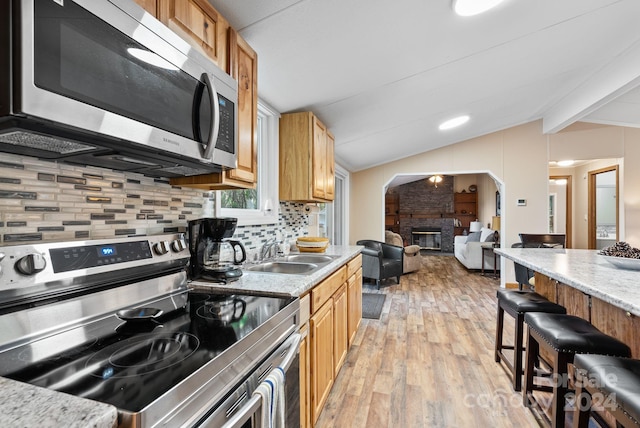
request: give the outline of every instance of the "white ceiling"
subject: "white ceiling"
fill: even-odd
[[[556,132],[578,120],[640,127],[640,92],[632,91],[640,82],[640,0],[508,0],[488,13],[472,17],[457,17],[446,0],[210,0],[258,53],[258,85],[260,97],[280,112],[311,110],[328,126],[335,136],[337,161],[352,172],[542,118],[544,132]],[[439,122],[461,114],[468,114],[472,118],[465,126],[445,132],[437,129]]]

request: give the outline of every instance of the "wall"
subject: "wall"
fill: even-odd
[[[189,220],[213,215],[215,192],[204,192],[200,190],[170,186],[167,180],[150,178],[139,174],[118,172],[100,168],[67,165],[3,153],[0,163],[0,237],[2,245],[12,245],[31,242],[110,238],[120,236],[185,232]],[[250,252],[255,252],[266,241],[277,236],[284,240],[307,234],[308,217],[304,210],[304,204],[280,203],[279,224],[238,227],[233,237],[242,241]]]
[[[502,191],[501,245],[508,246],[519,241],[518,232],[547,233],[548,183],[548,161],[554,156],[577,159],[584,151],[593,152],[594,158],[618,157],[618,152],[622,152],[629,166],[640,161],[640,130],[627,128],[592,126],[578,126],[561,133],[548,136],[541,133],[541,121],[537,121],[497,132],[358,172],[352,174],[351,204],[361,212],[371,213],[367,216],[352,216],[350,223],[350,243],[359,239],[381,237],[384,229],[384,186],[397,174],[415,173],[430,174],[437,172],[444,174],[478,173],[487,172],[504,184]],[[621,176],[624,186],[625,236],[630,243],[640,246],[640,179],[640,168],[625,168]],[[508,282],[514,282],[512,266],[503,262]],[[516,199],[526,199],[526,206],[517,206]],[[611,150],[617,152],[605,155]]]

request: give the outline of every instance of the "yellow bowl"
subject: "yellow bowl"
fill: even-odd
[[[311,237],[306,236],[302,237],[298,237],[297,240],[299,242],[327,242],[328,244],[329,238],[323,237]]]

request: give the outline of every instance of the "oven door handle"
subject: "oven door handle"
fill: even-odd
[[[285,373],[289,369],[296,355],[299,351],[299,345],[302,337],[298,332],[289,337],[285,343],[289,342],[287,346],[289,349],[287,353],[280,366],[280,367]]]
[[[232,417],[221,427],[224,428],[239,428],[246,423],[257,410],[260,407],[262,399],[259,394],[253,394],[250,400]],[[280,367],[285,373],[289,368],[299,350],[299,344],[301,340],[301,336],[299,333],[295,333],[286,341],[288,348],[287,354],[283,360]]]

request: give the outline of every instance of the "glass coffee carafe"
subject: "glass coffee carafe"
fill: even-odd
[[[240,241],[230,239],[234,233],[237,222],[237,218],[203,218],[189,221],[188,232],[191,257],[189,270],[191,279],[199,279],[226,282],[238,279],[243,273],[238,266],[246,260],[246,250]]]

